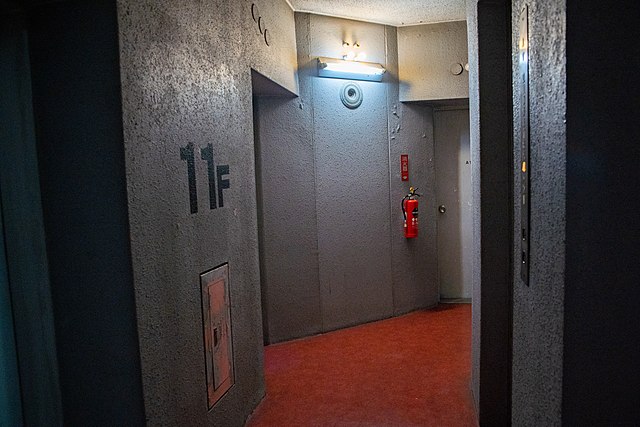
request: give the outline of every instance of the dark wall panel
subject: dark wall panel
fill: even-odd
[[[29,61],[27,23],[24,16],[18,13],[0,17],[0,108],[0,182],[5,233],[2,245],[6,243],[8,276],[10,282],[11,298],[5,302],[12,302],[20,376],[20,386],[25,397],[23,404],[25,425],[61,425],[62,417],[56,355],[52,305],[42,212],[32,105],[31,76]]]
[[[511,192],[511,121],[509,117],[511,102],[509,51],[509,7],[502,2],[492,3],[478,2],[479,47],[480,51],[479,68],[480,129],[479,152],[476,166],[481,168],[479,200],[472,202],[480,204],[480,225],[481,242],[480,265],[474,268],[481,276],[480,296],[482,309],[480,330],[472,333],[480,333],[480,375],[479,420],[482,425],[502,425],[508,423],[511,416],[510,382],[511,372],[511,274],[512,258],[508,256],[512,236],[510,228],[512,199]]]
[[[2,215],[2,207],[0,201],[0,374],[0,425],[15,426],[23,425],[23,416],[22,401],[19,376],[14,323],[14,316],[11,301],[5,244],[4,227]]]
[[[492,1],[467,1],[470,78],[469,92],[473,205],[473,299],[472,387],[481,425],[506,425],[510,422],[511,326],[511,300],[512,278],[511,268],[512,154],[511,119],[510,18],[509,2],[500,0]]]
[[[65,422],[70,425],[144,425],[144,416],[130,254],[121,109],[118,36],[115,1],[104,0],[93,2],[63,2],[41,7],[32,12],[30,25],[33,90],[43,207],[54,309],[62,398]]]
[[[638,308],[640,304],[640,265],[638,255],[640,201],[637,196],[640,185],[637,163],[640,158],[640,128],[637,123],[640,112],[640,85],[638,81],[639,58],[637,54],[630,54],[637,43],[637,3],[630,1],[617,2],[613,8],[605,2],[568,0],[566,7],[567,136],[566,269],[564,323],[562,425],[637,425],[640,421],[640,377],[637,362],[640,357],[640,336],[638,332]],[[620,58],[625,58],[623,67]]]

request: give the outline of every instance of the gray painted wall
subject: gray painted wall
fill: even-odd
[[[263,285],[266,289],[264,301],[270,341],[275,342],[383,318],[436,304],[438,298],[437,289],[435,246],[435,213],[426,208],[421,212],[421,235],[413,241],[403,237],[400,201],[410,186],[400,180],[400,153],[410,154],[411,184],[420,187],[426,204],[433,200],[434,188],[432,111],[430,107],[398,103],[397,46],[396,29],[380,25],[307,14],[296,14],[300,76],[300,98],[293,100],[258,98],[258,121],[264,221],[262,256]],[[340,102],[339,93],[346,80],[317,78],[315,58],[319,56],[342,57],[342,40],[359,43],[368,60],[384,64],[388,71],[382,83],[359,82],[365,99],[359,109],[349,110]]]
[[[317,223],[315,189],[315,163],[313,139],[313,118],[311,76],[316,73],[316,64],[309,56],[309,14],[295,14],[298,54],[299,98],[291,99],[258,97],[254,99],[257,114],[254,118],[256,153],[256,179],[258,186],[260,233],[261,281],[265,342],[275,342],[314,334],[322,331],[322,316],[319,281]]]
[[[400,102],[399,65],[397,61],[388,61],[387,66],[387,106],[389,149],[390,201],[391,223],[391,259],[393,279],[393,306],[395,315],[403,314],[419,308],[434,306],[439,299],[438,290],[436,232],[435,186],[433,110],[430,106]],[[418,187],[420,192],[419,235],[416,239],[408,239],[404,238],[403,215],[400,205],[401,200],[408,192],[409,185]],[[396,28],[387,27],[387,54],[389,58],[397,58],[400,42]],[[409,182],[401,182],[400,159],[401,154],[409,154]]]
[[[565,3],[538,1],[529,1],[529,38],[530,48],[529,63],[531,208],[530,225],[530,287],[521,282],[519,266],[514,266],[513,323],[513,423],[517,425],[560,425],[562,393],[562,361],[564,276],[566,137],[565,113],[566,109],[565,49]],[[513,1],[512,6],[512,35],[513,81],[518,82],[518,21],[524,1]],[[514,170],[519,170],[521,125],[519,117],[520,86],[514,82],[513,90],[514,108]],[[520,203],[514,203],[514,257],[519,257]],[[517,173],[514,182],[514,200],[518,199],[520,181]]]
[[[316,201],[318,216],[318,240],[320,279],[324,329],[329,330],[391,316],[393,310],[391,273],[390,240],[388,153],[385,86],[372,82],[359,82],[363,92],[363,103],[357,110],[351,110],[343,106],[338,93],[345,82],[337,79],[317,79],[313,83],[314,109],[314,143],[316,151]]]
[[[391,181],[391,215],[393,287],[394,314],[399,315],[420,308],[435,306],[439,299],[437,269],[437,256],[434,153],[433,124],[433,109],[429,106],[397,102],[397,86],[390,85],[388,90],[389,144],[390,159],[389,166]],[[404,238],[403,217],[400,201],[408,192],[408,186],[417,186],[421,195],[419,203],[419,236],[413,240]],[[409,154],[409,182],[401,181],[400,154]]]
[[[148,425],[171,424],[240,426],[264,395],[260,293],[251,85],[251,67],[290,91],[296,93],[294,16],[285,1],[257,2],[271,35],[271,46],[266,45],[251,17],[251,1],[136,1],[120,0],[118,10],[128,208],[131,232],[131,245],[146,417]],[[207,408],[199,274],[225,262],[229,262],[231,311],[236,383],[210,412]],[[206,163],[200,160],[199,148],[212,144],[215,165],[229,165],[230,190],[223,190],[224,207],[210,210]],[[181,159],[181,148],[191,142],[196,148],[195,168],[198,196],[198,213],[191,214],[186,162]]]
[[[418,239],[407,241],[403,236],[400,202],[410,184],[400,182],[399,157],[402,152],[410,155],[412,185],[420,187],[427,205],[434,194],[432,110],[428,107],[402,105],[398,101],[397,41],[395,28],[380,25],[307,14],[296,14],[300,75],[300,98],[292,101],[262,98],[258,100],[258,119],[264,220],[263,237],[262,273],[270,341],[274,342],[387,317],[436,304],[437,300],[434,211],[421,211],[421,233]],[[317,56],[342,57],[342,40],[360,43],[369,60],[384,64],[388,70],[383,83],[359,82],[364,94],[362,107],[350,111],[340,102],[339,91],[346,80],[317,78],[315,60]]]
[[[323,330],[330,330],[391,316],[393,312],[390,248],[389,179],[388,169],[389,159],[387,132],[386,85],[373,82],[357,82],[363,92],[363,104],[357,109],[351,110],[343,106],[338,93],[346,82],[342,80],[313,77],[314,139],[316,166],[316,201],[318,221],[318,240],[320,283],[323,312]],[[384,64],[398,59],[387,58],[386,50],[385,26],[316,15],[310,15],[310,55],[339,58],[343,55],[342,41],[361,44],[360,50],[366,52],[368,61]]]
[[[450,70],[453,64],[459,64],[464,67],[468,62],[467,26],[465,21],[399,27],[397,31],[398,35],[398,52],[400,76],[400,101],[443,100],[469,98],[469,73],[463,70],[459,75],[452,74]]]

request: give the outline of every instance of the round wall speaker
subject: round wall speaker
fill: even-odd
[[[362,104],[363,96],[362,90],[360,86],[355,83],[346,83],[342,88],[340,93],[341,101],[347,108],[354,109],[358,108]]]

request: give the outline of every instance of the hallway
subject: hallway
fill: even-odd
[[[265,369],[267,396],[246,424],[251,427],[269,426],[476,426],[470,389],[471,304],[442,304],[434,309],[415,312],[401,317],[376,322],[300,340],[265,347]]]
[[[608,2],[523,0],[183,0],[0,0],[0,427],[79,426],[412,426],[640,426],[640,335],[637,330],[640,301],[639,218],[640,100],[637,1]],[[473,305],[438,305],[443,298],[469,298]]]

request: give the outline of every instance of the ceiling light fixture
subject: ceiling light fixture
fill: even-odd
[[[374,63],[351,61],[327,58],[318,58],[318,77],[337,78],[355,80],[375,81],[380,82],[386,70],[381,64]]]

